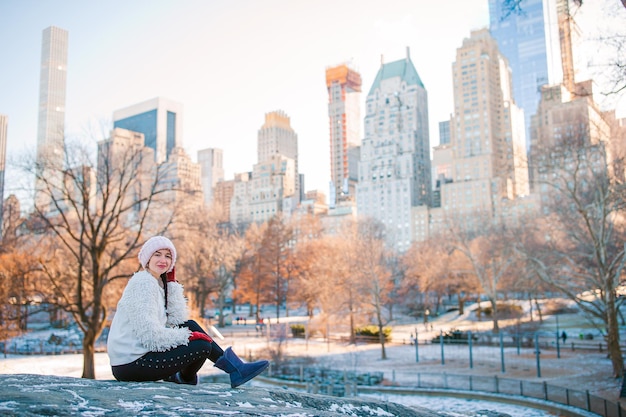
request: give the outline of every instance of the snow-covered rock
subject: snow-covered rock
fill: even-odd
[[[282,389],[271,389],[255,387],[240,387],[232,390],[228,384],[216,383],[202,383],[196,386],[159,382],[126,383],[113,380],[94,380],[68,377],[25,374],[0,375],[0,414],[10,416],[75,416],[155,416],[159,415],[180,416],[244,416],[325,417],[329,416],[438,417],[442,415],[426,409],[405,406],[394,403],[348,397],[343,398],[295,392]],[[489,416],[506,416],[496,413]]]

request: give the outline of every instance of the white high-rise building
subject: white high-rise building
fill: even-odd
[[[155,150],[155,159],[158,164],[167,160],[173,149],[177,147],[183,147],[183,105],[174,101],[162,97],[158,97],[115,111],[113,115],[114,128],[121,128],[137,132],[143,133],[145,138],[145,145]]]
[[[297,135],[290,125],[289,117],[283,111],[276,111],[265,114],[265,122],[259,131],[257,148],[258,162],[254,166],[252,172],[238,175],[239,180],[234,183],[232,197],[230,201],[230,221],[234,224],[241,225],[254,222],[260,223],[268,220],[277,215],[282,214],[289,216],[294,212],[301,200],[300,191],[301,178],[297,173]]]
[[[453,156],[452,182],[442,185],[441,206],[446,212],[474,217],[477,211],[485,212],[492,216],[501,215],[504,201],[510,201],[529,194],[528,170],[527,165],[523,111],[516,106],[513,96],[511,70],[506,59],[500,52],[497,43],[486,29],[471,32],[471,37],[463,40],[463,45],[457,49],[456,60],[453,65],[455,111],[450,124],[451,141]]]
[[[117,204],[118,198],[123,198],[126,206],[130,205],[134,207],[133,212],[139,212],[141,208],[141,202],[149,196],[145,193],[151,193],[151,186],[156,174],[156,166],[154,162],[154,150],[144,146],[144,134],[120,128],[115,128],[111,130],[109,138],[98,142],[98,163],[97,167],[98,183],[107,185],[107,200],[112,204]],[[117,190],[124,190],[124,195],[116,195]]]
[[[260,163],[271,160],[276,155],[281,155],[293,160],[295,165],[295,192],[296,204],[301,200],[301,187],[299,175],[298,156],[298,139],[297,135],[290,124],[290,119],[285,112],[279,110],[265,114],[265,122],[258,132],[257,153],[257,162]]]
[[[359,168],[359,181],[357,185],[357,212],[360,217],[371,217],[381,222],[385,227],[389,244],[396,249],[402,251],[408,249],[412,241],[411,220],[411,207],[431,205],[431,168],[427,92],[412,62],[407,47],[407,55],[404,59],[381,65],[366,100],[365,130],[361,148],[361,156]]]
[[[441,199],[436,208],[415,208],[412,220],[414,240],[423,241],[441,232],[454,221],[469,229],[482,226],[481,219],[488,218],[495,222],[506,222],[511,224],[536,207],[535,200],[528,198],[529,190],[523,111],[517,107],[514,101],[510,66],[487,29],[471,31],[471,36],[463,40],[463,44],[456,52],[456,61],[452,64],[454,92],[454,112],[450,122],[450,144],[440,145],[435,150],[438,179],[437,199]]]
[[[230,206],[230,221],[234,224],[240,225],[254,222],[261,223],[268,221],[273,217],[282,213],[289,215],[295,208],[292,203],[295,192],[295,167],[294,160],[285,156],[277,154],[264,161],[254,165],[253,170],[244,181],[235,181],[233,195]],[[246,178],[240,175],[239,178]]]
[[[223,152],[221,149],[213,148],[209,148],[198,151],[197,156],[198,163],[201,168],[201,181],[205,205],[211,205],[213,201],[214,188],[218,182],[224,180],[223,157]]]
[[[39,180],[36,180],[35,189],[35,205],[45,212],[49,209],[51,189],[59,189],[62,182],[62,170],[64,166],[65,152],[64,129],[65,119],[66,90],[68,51],[68,31],[52,26],[43,30],[42,43],[40,78],[38,126],[37,141],[37,159]],[[45,177],[46,185],[42,182]],[[43,191],[44,187],[48,191]]]

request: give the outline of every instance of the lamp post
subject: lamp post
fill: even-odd
[[[556,322],[556,342],[557,358],[560,358],[560,340],[559,323],[558,314],[555,314]]]

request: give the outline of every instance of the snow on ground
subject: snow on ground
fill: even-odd
[[[556,415],[552,412],[516,405],[492,402],[481,400],[456,398],[450,397],[387,395],[379,394],[381,395],[364,395],[361,397],[381,400],[401,404],[407,406],[417,406],[426,408],[436,412],[444,412],[451,417],[459,417],[471,415],[476,415],[477,411],[486,410],[496,411],[508,414],[512,417],[553,417]],[[597,417],[597,414],[584,412],[576,409],[575,412],[582,416]]]
[[[346,343],[319,340],[288,339],[278,346],[252,325],[232,325],[220,330],[224,337],[223,341],[216,339],[223,348],[230,346],[244,358],[255,357],[271,358],[271,352],[282,348],[284,355],[314,358],[319,365],[334,369],[355,370],[362,372],[383,372],[385,379],[399,385],[414,386],[417,373],[437,373],[486,375],[534,381],[545,381],[549,384],[582,390],[586,389],[599,394],[608,393],[614,395],[619,392],[619,381],[610,378],[611,366],[605,353],[576,351],[562,347],[560,360],[556,358],[554,349],[541,352],[543,379],[537,378],[533,349],[519,353],[513,348],[507,348],[506,374],[500,373],[500,351],[496,348],[475,347],[475,366],[470,370],[467,364],[467,347],[446,347],[444,367],[438,343],[425,344],[443,332],[454,329],[481,331],[490,330],[492,323],[488,320],[477,322],[472,316],[473,307],[469,307],[461,317],[455,312],[440,315],[427,324],[406,319],[393,327],[394,343],[387,346],[387,359],[381,359],[381,345],[371,344],[350,345]],[[462,416],[481,409],[497,410],[514,416],[539,417],[554,415],[543,411],[505,404],[474,400],[423,396],[402,396],[382,394],[378,398],[407,405],[417,405],[437,411],[444,411],[453,416]],[[0,373],[7,374],[22,373],[82,377],[83,357],[79,354],[53,355],[23,355],[7,354],[0,358]],[[76,344],[76,338],[73,332],[66,334],[60,331],[43,330],[29,333],[13,341],[16,346],[33,345],[49,343],[53,334],[52,342],[61,350],[66,343]],[[560,325],[571,335],[570,340],[579,341],[574,335],[598,331],[588,327],[583,319],[562,315]],[[96,379],[113,380],[107,353],[95,353]],[[547,316],[542,327],[543,335],[556,335],[555,317]],[[207,363],[200,372],[200,377],[222,372]],[[415,346],[409,344],[411,336],[417,330],[420,342],[418,363]],[[307,318],[294,316],[280,319],[280,323],[303,321]],[[512,324],[502,321],[501,326]]]
[[[554,413],[542,410],[515,405],[481,400],[431,396],[416,396],[381,394],[360,395],[364,398],[393,402],[409,406],[419,406],[438,412],[444,412],[451,417],[459,417],[473,415],[478,411],[483,410],[497,411],[508,414],[512,417],[554,417]],[[76,354],[48,356],[32,356],[10,355],[0,360],[0,373],[7,374],[18,374],[25,373],[45,375],[60,375],[80,378],[82,373],[82,355]],[[113,379],[106,353],[97,353],[95,357],[96,361],[96,371],[97,379],[106,380]],[[203,370],[204,375],[220,372],[208,365]],[[592,417],[597,415],[576,410],[582,416]],[[252,381],[252,385],[262,387],[270,387],[269,385]]]

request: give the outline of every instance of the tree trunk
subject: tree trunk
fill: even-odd
[[[88,330],[84,336],[82,347],[83,347],[83,369],[82,378],[91,379],[96,379],[95,371],[95,367],[94,348],[95,342],[94,335],[92,331]]]
[[[492,307],[492,311],[493,329],[492,328],[493,333],[499,333],[498,313],[497,308],[497,301],[493,299],[490,299],[490,303]]]
[[[353,311],[351,309],[350,314],[350,338],[349,343],[352,344],[356,345],[356,344],[355,323]]]
[[[383,325],[382,325],[379,320],[379,326],[378,324],[379,332],[379,339],[381,346],[381,359],[383,360],[387,359],[386,353],[385,342],[385,336],[383,330]]]
[[[459,316],[464,314],[464,309],[465,301],[463,297],[458,297],[458,304],[459,312]]]
[[[535,306],[536,304],[537,311],[539,318],[539,322],[542,323],[543,323],[543,316],[540,304],[539,303],[537,298],[535,296]]]
[[[225,327],[224,310],[224,293],[220,291],[218,298],[218,308],[219,312],[218,327],[221,328]]]
[[[619,332],[617,316],[617,312],[615,306],[615,297],[614,292],[608,292],[607,301],[607,312],[606,316],[607,320],[607,350],[612,363],[613,371],[613,376],[616,378],[621,378],[624,373],[624,362],[619,341]]]

